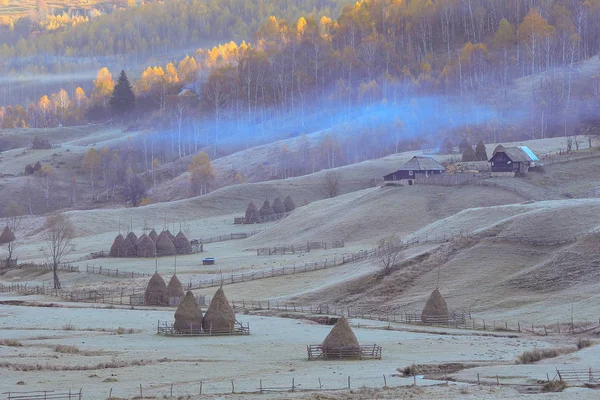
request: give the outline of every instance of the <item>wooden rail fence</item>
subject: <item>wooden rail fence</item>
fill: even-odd
[[[271,247],[261,248],[256,249],[258,256],[263,255],[280,255],[302,253],[309,252],[316,249],[325,249],[344,248],[344,240],[342,239],[332,241],[328,246],[328,242],[318,241],[309,241],[305,244],[295,245],[288,245]]]
[[[97,267],[93,265],[86,265],[86,273],[103,275],[110,276],[129,278],[147,277],[151,277],[152,274],[129,271],[120,270],[119,268],[115,269],[106,268],[102,266]]]
[[[56,392],[52,390],[48,391],[11,392],[2,393],[3,395],[7,395],[7,400],[82,400],[82,388],[77,392],[73,392],[70,390],[67,392]]]
[[[312,345],[307,345],[308,360],[328,359],[381,359],[382,355],[382,347],[375,344],[363,346],[361,345],[359,349],[353,348],[341,349],[333,351],[331,350],[324,350],[322,344],[314,344]]]
[[[560,381],[571,382],[576,382],[586,384],[596,385],[600,385],[600,370],[595,370],[590,367],[586,369],[557,369],[555,379],[557,376]]]

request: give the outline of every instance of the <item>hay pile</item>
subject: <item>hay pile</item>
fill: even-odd
[[[245,215],[246,224],[247,223],[258,223],[259,221],[259,217],[260,215],[257,208],[255,204],[251,201],[248,205]]]
[[[169,236],[164,230],[159,236],[156,245],[156,251],[158,256],[165,256],[172,255],[176,254],[176,250],[174,245]]]
[[[286,212],[286,210],[285,206],[279,197],[275,197],[274,201],[273,202],[272,208],[275,214],[282,214]]]
[[[123,246],[125,250],[125,254],[124,257],[136,257],[137,253],[136,248],[137,239],[136,237],[136,242],[132,242],[129,238],[130,237],[129,235],[123,239]]]
[[[274,212],[267,199],[265,201],[259,212],[261,217],[269,216],[274,214]]]
[[[165,282],[161,276],[156,272],[151,278],[148,283],[145,293],[144,298],[144,304],[149,305],[168,305],[167,289]]]
[[[174,241],[175,239],[175,237],[168,229],[160,233],[162,234],[163,232],[168,236],[171,241]]]
[[[0,235],[0,244],[4,244],[9,243],[15,240],[15,237],[12,231],[10,230],[8,226],[6,226]]]
[[[167,297],[170,298],[181,298],[185,295],[182,283],[180,281],[177,277],[176,275],[173,275],[170,280],[169,284],[168,284],[166,289],[167,291]]]
[[[121,234],[118,234],[114,240],[110,250],[110,257],[126,257],[127,255],[127,249],[125,245],[125,240]]]
[[[148,233],[149,238],[150,238],[156,243],[158,236],[157,232],[156,232],[153,228],[149,234]]]
[[[447,304],[437,287],[432,293],[427,301],[425,306],[422,312],[421,319],[423,323],[433,322],[438,323],[444,323],[448,321],[449,315]]]
[[[192,292],[188,291],[175,312],[175,318],[174,329],[178,331],[198,331],[201,329],[203,320],[201,308],[197,304],[196,299]]]
[[[217,291],[212,299],[210,304],[204,316],[202,324],[203,330],[209,332],[230,332],[234,330],[235,326],[235,314],[226,297],[221,286]]]
[[[296,207],[295,203],[294,202],[289,195],[285,198],[284,202],[285,210],[286,212],[290,212],[294,210]]]
[[[178,254],[191,254],[192,252],[192,247],[190,243],[190,242],[182,231],[179,231],[173,243],[175,247],[177,255]]]
[[[361,351],[359,343],[347,320],[343,315],[334,326],[322,344],[322,348],[323,352],[326,357],[341,357],[343,356],[348,357],[359,356]]]
[[[150,237],[145,234],[143,234],[138,240],[136,248],[137,257],[155,257],[156,253],[156,247],[154,241]]]
[[[126,237],[130,242],[136,246],[138,241],[138,238],[134,232],[129,232]]]

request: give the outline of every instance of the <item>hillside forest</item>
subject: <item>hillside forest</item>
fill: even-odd
[[[113,115],[109,103],[119,71],[101,67],[88,85],[71,86],[22,102],[5,103],[0,109],[0,126],[4,129],[20,127],[46,127],[123,120],[135,131],[147,131],[151,134],[131,135],[128,143],[138,152],[132,169],[147,173],[155,158],[161,163],[188,157],[203,150],[213,158],[278,139],[295,138],[293,143],[282,146],[271,162],[286,164],[267,174],[282,178],[383,156],[399,151],[438,147],[446,136],[457,143],[464,137],[472,143],[532,139],[562,135],[595,134],[600,106],[600,25],[600,0],[481,0],[361,0],[355,3],[303,1],[297,7],[287,2],[198,1],[171,1],[133,5],[78,23],[43,32],[36,37],[21,38],[16,44],[4,43],[0,49],[2,74],[9,77],[14,64],[26,59],[46,60],[53,69],[55,60],[122,55],[140,57],[168,47],[179,48],[191,47],[198,38],[218,39],[229,35],[240,40],[187,52],[163,64],[147,65],[137,73],[129,71],[135,99],[135,109],[125,115]],[[273,12],[275,3],[282,15],[293,15],[302,6],[299,18],[286,19]],[[34,63],[29,68],[47,72],[46,65]],[[149,147],[160,149],[155,155],[141,150]],[[17,98],[16,91],[4,95],[4,99]]]

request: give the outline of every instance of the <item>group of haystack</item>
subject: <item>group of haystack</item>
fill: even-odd
[[[161,306],[178,303],[178,307],[175,313],[175,317],[174,330],[182,332],[197,332],[201,330],[206,332],[219,333],[233,332],[236,322],[234,311],[224,293],[223,289],[219,288],[212,299],[206,313],[203,314],[192,291],[188,291],[184,296],[183,286],[177,276],[173,275],[168,285],[157,272],[151,278],[147,286],[144,298],[144,303],[148,305],[161,305]]]
[[[134,232],[129,232],[124,238],[120,233],[115,239],[111,247],[110,254],[111,257],[148,257],[192,254],[192,247],[186,235],[181,230],[175,237],[168,229],[164,230],[158,235],[154,229],[148,234],[143,234],[138,238]]]
[[[264,219],[274,215],[280,215],[288,213],[294,210],[296,206],[294,202],[289,195],[282,201],[279,197],[275,197],[272,206],[267,199],[264,201],[263,205],[259,210],[252,200],[248,205],[245,214],[245,219],[246,223],[258,223]]]

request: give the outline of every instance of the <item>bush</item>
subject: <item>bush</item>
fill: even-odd
[[[79,349],[77,347],[70,345],[59,345],[55,346],[55,352],[59,353],[68,354],[72,354],[79,353]]]
[[[540,349],[536,349],[529,351],[525,351],[517,358],[516,363],[519,364],[531,364],[544,359],[550,358],[554,358],[560,355],[570,353],[574,351],[574,350],[554,348]]]
[[[0,340],[0,346],[18,347],[22,347],[22,343],[15,339],[2,339],[4,340]]]
[[[66,324],[62,326],[63,330],[67,330],[67,331],[71,330],[75,330],[77,328],[72,324]]]
[[[541,391],[546,393],[553,392],[561,392],[568,387],[567,383],[563,381],[551,380],[553,381],[548,381],[543,384],[542,383]]]
[[[577,346],[578,350],[580,350],[584,348],[591,347],[593,344],[593,342],[589,339],[580,338],[578,341]]]

